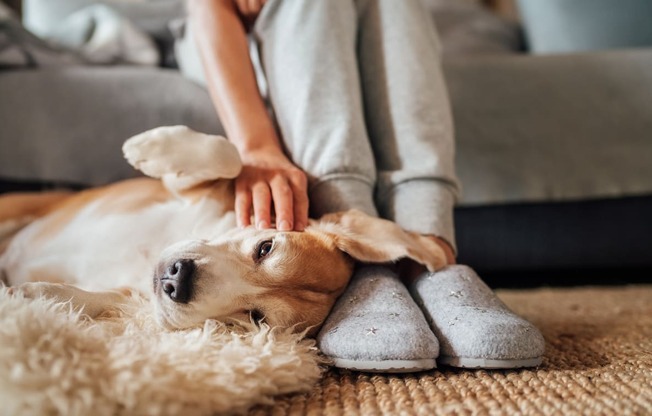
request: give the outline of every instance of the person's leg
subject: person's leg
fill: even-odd
[[[270,0],[256,22],[254,31],[269,96],[283,141],[292,160],[309,174],[310,182],[309,196],[312,216],[318,216],[325,213],[355,208],[377,216],[373,197],[376,178],[376,168],[364,118],[356,46],[358,38],[358,16],[353,0],[306,1],[302,0]],[[318,337],[319,347],[338,367],[371,371],[411,371],[429,369],[435,366],[438,344],[424,317],[395,273],[387,267],[362,266],[356,270],[349,287],[336,304]]]
[[[361,79],[367,125],[377,166],[378,176],[376,200],[381,216],[394,221],[407,230],[439,236],[455,246],[452,213],[458,189],[454,168],[454,142],[452,116],[440,60],[439,43],[431,17],[419,0],[357,0],[361,27],[358,45]]]
[[[253,33],[257,44],[270,102],[284,143],[292,161],[308,174],[311,213],[315,218],[325,213],[355,208],[377,216],[373,199],[376,177],[376,168],[365,125],[355,49],[357,30],[357,17],[352,0],[306,1],[288,0],[280,1],[272,0],[266,4],[256,22]]]
[[[376,201],[381,215],[396,222],[404,228],[424,234],[436,235],[454,244],[452,213],[458,188],[453,166],[454,150],[452,118],[439,57],[439,45],[431,19],[418,0],[357,0],[360,16],[359,57],[367,125],[378,168]],[[491,290],[467,266],[450,266],[436,273],[423,273],[409,287],[424,312],[441,345],[439,362],[455,366],[505,368],[539,365],[543,351],[543,338],[536,328],[507,309]]]

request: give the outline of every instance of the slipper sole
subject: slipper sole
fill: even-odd
[[[514,360],[503,360],[479,358],[451,357],[441,356],[437,359],[440,364],[454,367],[467,368],[498,369],[509,369],[539,366],[543,362],[543,357],[538,357],[526,359]]]
[[[335,367],[345,369],[357,371],[368,372],[397,373],[402,373],[417,372],[429,370],[436,368],[436,363],[435,359],[403,360],[389,360],[377,361],[355,360],[330,357]]]

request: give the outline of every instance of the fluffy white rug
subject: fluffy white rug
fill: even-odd
[[[19,415],[24,414],[108,415],[129,414],[149,415],[208,414],[243,411],[256,404],[270,402],[274,395],[308,390],[321,377],[321,360],[312,340],[306,340],[289,332],[266,328],[236,329],[208,320],[203,328],[172,332],[162,330],[154,323],[147,300],[136,298],[119,313],[93,321],[70,310],[69,306],[40,299],[32,301],[8,295],[6,289],[0,289],[0,401],[3,414]]]

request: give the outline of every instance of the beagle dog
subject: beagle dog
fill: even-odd
[[[409,258],[433,271],[445,265],[445,253],[430,239],[401,229],[394,223],[353,211],[327,215],[311,222],[304,232],[289,232],[272,229],[238,228],[235,220],[233,180],[242,168],[236,148],[224,138],[195,132],[183,125],[153,129],[129,139],[123,147],[126,160],[150,178],[138,178],[75,193],[49,192],[34,194],[9,194],[0,197],[0,277],[10,290],[30,298],[42,296],[72,303],[72,307],[93,318],[125,302],[133,289],[144,294],[150,292],[158,322],[169,329],[186,328],[201,324],[207,319],[228,320],[264,320],[269,325],[316,331],[349,281],[356,261],[382,263]]]

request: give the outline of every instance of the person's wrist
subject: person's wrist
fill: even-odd
[[[282,149],[281,142],[273,126],[263,121],[257,123],[253,120],[249,120],[243,128],[229,132],[229,138],[235,145],[241,155],[254,154],[264,152],[283,153]]]
[[[282,147],[274,138],[262,139],[260,135],[256,139],[250,140],[244,140],[234,141],[242,160],[246,164],[250,161],[255,161],[261,159],[261,157],[267,159],[277,156],[284,155]]]

